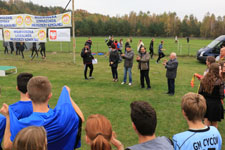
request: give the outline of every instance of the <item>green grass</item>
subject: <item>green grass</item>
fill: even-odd
[[[2,49],[0,52],[0,65],[15,66],[18,68],[18,73],[24,72],[28,72],[32,73],[36,76],[42,75],[48,77],[52,84],[53,96],[49,103],[52,108],[56,105],[61,89],[64,85],[68,85],[71,89],[72,98],[80,107],[84,114],[86,119],[89,115],[99,113],[104,115],[111,121],[113,129],[117,134],[118,138],[126,147],[138,143],[138,138],[131,126],[130,113],[130,102],[137,100],[142,100],[147,101],[156,109],[158,121],[156,132],[156,136],[166,136],[170,138],[175,134],[179,132],[185,131],[188,127],[185,120],[182,116],[180,105],[182,96],[188,92],[197,92],[197,88],[199,81],[195,82],[196,86],[191,89],[190,82],[194,73],[202,74],[205,69],[205,65],[200,63],[193,57],[178,57],[179,64],[176,82],[176,96],[170,97],[164,94],[167,90],[167,81],[165,75],[166,70],[164,68],[162,64],[155,64],[156,56],[150,62],[150,76],[152,89],[149,91],[140,88],[139,73],[136,62],[134,62],[133,71],[133,84],[130,88],[128,85],[121,85],[120,83],[123,77],[123,62],[119,66],[119,83],[112,83],[112,77],[110,68],[108,64],[108,60],[103,56],[96,56],[99,63],[94,66],[94,80],[85,81],[83,75],[83,64],[78,52],[76,55],[76,64],[73,64],[72,60],[73,56],[71,52],[65,53],[60,53],[60,47],[56,45],[54,47],[57,53],[49,52],[47,54],[47,59],[43,60],[39,57],[32,61],[29,59],[30,52],[25,52],[25,60],[21,60],[21,56],[8,55],[4,55]],[[0,83],[1,91],[0,104],[4,103],[11,104],[19,100],[19,94],[16,90],[16,78],[17,74],[13,74],[6,77],[0,77]],[[225,140],[225,123],[224,120],[219,124],[219,130],[222,136],[223,140]],[[82,144],[82,149],[89,149],[85,142],[85,133],[83,129]],[[198,45],[206,45],[210,42],[208,40],[197,40],[192,43],[201,43]],[[173,47],[173,39],[165,39],[166,43],[172,43],[170,44],[165,44],[165,47]],[[86,38],[78,38],[77,41],[82,46]],[[53,43],[48,43],[47,48],[53,51]],[[94,38],[93,42],[103,40],[104,44],[104,38]],[[148,43],[149,39],[145,38],[143,43]],[[138,38],[133,40],[133,45],[138,40]],[[108,48],[104,45],[105,52]],[[197,53],[193,49],[193,54]],[[169,54],[169,50],[165,53]],[[224,142],[222,147],[225,147]],[[77,51],[81,49],[80,46]],[[157,39],[159,42],[161,39]]]

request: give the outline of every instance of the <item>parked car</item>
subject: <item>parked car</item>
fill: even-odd
[[[219,54],[220,56],[220,50],[224,45],[225,47],[225,35],[221,35],[223,36],[220,36],[214,40],[207,46],[198,50],[197,55],[197,59],[201,62],[205,62],[207,57],[208,56],[212,56],[216,58]]]

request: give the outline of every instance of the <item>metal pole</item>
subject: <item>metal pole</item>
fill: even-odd
[[[76,47],[75,34],[75,17],[74,4],[74,0],[72,0],[72,27],[73,33],[72,31],[73,35],[73,53],[74,65],[76,62],[76,56],[75,51],[76,53]]]

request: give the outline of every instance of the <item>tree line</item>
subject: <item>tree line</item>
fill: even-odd
[[[76,10],[75,15],[75,19],[76,27],[75,31],[77,36],[105,36],[109,35],[122,36],[150,36],[155,37],[159,36],[168,37],[174,36],[185,37],[189,36],[192,37],[202,37],[207,38],[216,37],[225,34],[225,16],[218,16],[218,17],[213,14],[207,13],[201,22],[193,15],[187,15],[182,19],[179,18],[175,12],[171,12],[160,14],[156,14],[148,12],[144,12],[140,11],[139,13],[134,12],[121,16],[112,17],[104,15],[98,14],[92,14],[84,10]],[[3,15],[10,14],[27,13],[35,15],[44,15],[42,16],[58,14],[63,12],[64,8],[60,7],[45,7],[29,2],[18,1],[14,5],[11,1],[7,2],[0,0],[0,14]]]

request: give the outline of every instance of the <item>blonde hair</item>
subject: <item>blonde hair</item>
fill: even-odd
[[[91,150],[111,150],[110,139],[111,141],[112,135],[112,127],[110,122],[107,118],[102,115],[98,114],[94,115],[89,116],[87,120],[85,129],[87,137],[91,140]]]
[[[202,120],[203,119],[206,112],[207,107],[205,98],[202,95],[190,92],[186,94],[185,94],[182,99],[181,107],[187,117],[189,121],[193,121],[194,122],[200,120]]]
[[[43,103],[45,103],[48,99],[48,97],[51,93],[51,84],[47,77],[41,76],[36,76],[38,77],[34,77],[30,79],[27,86],[28,94],[30,98],[32,101],[33,102],[38,104]]]
[[[42,127],[31,126],[26,128],[25,128],[20,131],[16,136],[16,137],[13,142],[13,146],[12,150],[47,150],[47,141],[46,132],[44,128]]]

